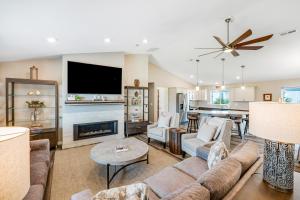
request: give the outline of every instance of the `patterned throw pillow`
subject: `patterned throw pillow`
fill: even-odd
[[[211,148],[209,153],[207,162],[208,164],[208,168],[211,169],[215,164],[224,159],[228,157],[229,153],[224,142],[221,141],[217,141]]]

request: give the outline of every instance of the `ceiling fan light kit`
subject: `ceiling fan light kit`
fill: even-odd
[[[194,48],[197,49],[215,49],[215,51],[210,52],[199,55],[199,57],[208,55],[216,53],[220,53],[214,58],[216,58],[223,54],[224,53],[230,53],[235,57],[239,56],[240,54],[236,51],[239,50],[258,50],[264,47],[262,46],[252,46],[252,44],[263,42],[268,40],[274,35],[272,34],[271,34],[258,38],[250,40],[243,42],[244,40],[252,35],[252,31],[253,30],[249,29],[237,38],[234,41],[230,42],[230,23],[233,21],[231,16],[230,18],[225,19],[225,21],[227,25],[227,43],[223,42],[223,40],[217,36],[213,36],[214,38],[221,46],[220,48]]]

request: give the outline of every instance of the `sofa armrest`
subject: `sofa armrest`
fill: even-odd
[[[30,141],[30,147],[31,151],[42,150],[46,150],[50,151],[50,147],[49,140],[47,139],[40,139],[42,140],[38,140]]]
[[[182,136],[182,140],[191,139],[196,137],[197,135],[197,133],[192,133],[188,134],[183,134]]]

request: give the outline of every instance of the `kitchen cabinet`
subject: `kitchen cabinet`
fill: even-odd
[[[240,87],[236,88],[233,88],[232,91],[232,101],[245,101],[249,102],[250,101],[255,101],[255,87],[246,87],[245,89],[241,89]]]
[[[190,101],[191,100],[197,100],[206,101],[207,99],[207,89],[201,89],[198,91],[194,90],[190,90],[188,93]]]

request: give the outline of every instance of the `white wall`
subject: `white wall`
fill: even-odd
[[[148,81],[150,82],[154,82],[157,88],[158,87],[173,87],[184,88],[189,89],[194,87],[194,85],[187,82],[170,73],[155,65],[150,63],[149,66],[149,77]]]
[[[155,91],[159,91],[161,99],[160,107],[162,107],[162,110],[174,112],[176,112],[176,92],[182,92],[186,89],[191,89],[195,86],[191,84],[166,71],[163,69],[155,65],[150,63],[149,66],[149,82],[153,82]],[[156,109],[158,108],[158,97],[157,92],[155,92],[154,99],[154,121],[157,121],[158,112],[160,112]],[[169,99],[169,96],[168,88],[172,88],[175,90],[175,94],[171,95],[171,99]],[[170,109],[169,110],[170,106],[175,109]],[[165,95],[168,95],[168,97],[165,97]],[[169,102],[164,102],[167,101]]]
[[[135,79],[139,79],[140,81],[140,86],[147,87],[148,87],[148,63],[149,57],[148,55],[140,54],[127,54],[124,59],[125,79],[125,85],[128,86],[132,86],[134,85],[134,81]]]

